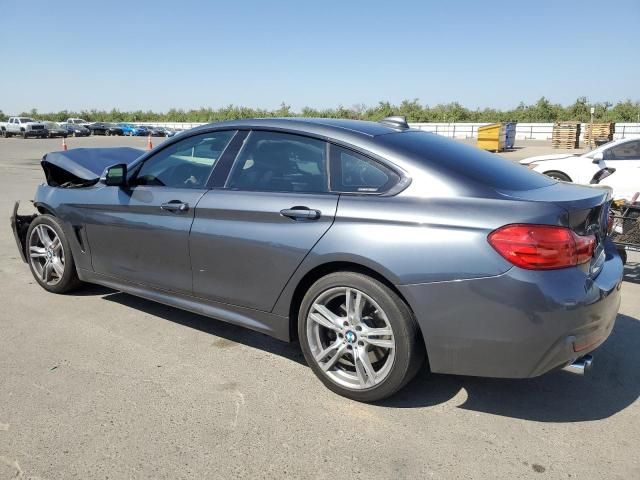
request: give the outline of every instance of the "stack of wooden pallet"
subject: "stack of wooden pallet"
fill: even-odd
[[[580,126],[580,122],[562,122],[554,124],[552,135],[552,148],[561,148],[568,149],[579,148]]]
[[[599,145],[608,141],[613,140],[614,127],[614,123],[594,123],[592,127],[591,124],[587,124],[584,136],[584,141],[586,145],[591,146]]]

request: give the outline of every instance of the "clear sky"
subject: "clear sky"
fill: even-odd
[[[230,104],[275,109],[284,101],[298,111],[302,106],[333,107],[417,98],[428,105],[457,101],[468,107],[508,108],[546,96],[554,102],[571,103],[580,95],[596,101],[640,100],[640,0],[525,1],[415,0],[229,1],[153,0],[121,1],[69,0],[3,0],[0,10],[0,109],[9,114],[33,108],[43,111],[119,108],[164,111],[170,108],[220,107]]]

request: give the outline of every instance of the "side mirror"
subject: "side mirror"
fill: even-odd
[[[104,179],[105,185],[110,186],[117,186],[122,187],[126,186],[127,182],[127,164],[118,164],[109,167],[105,170]]]
[[[599,164],[604,158],[604,156],[602,152],[599,152],[594,155],[592,163],[597,164]]]

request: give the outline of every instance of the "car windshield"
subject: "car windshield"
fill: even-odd
[[[454,141],[449,140],[430,133],[412,131],[378,136],[381,142],[419,162],[429,169],[450,173],[496,189],[513,190],[525,190],[545,187],[557,183],[550,178],[531,171],[514,162],[497,155]]]
[[[45,126],[49,128],[59,128],[59,127],[56,123],[48,121],[49,122],[44,122]]]
[[[35,122],[35,120],[31,118],[27,117],[20,117],[19,120],[22,123],[31,122]]]

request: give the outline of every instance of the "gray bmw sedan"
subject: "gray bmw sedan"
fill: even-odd
[[[566,366],[579,372],[591,364],[590,352],[603,343],[612,330],[620,302],[623,264],[607,236],[610,190],[562,183],[496,156],[429,133],[412,130],[400,116],[376,122],[294,118],[243,120],[207,125],[184,132],[146,153],[130,148],[77,149],[46,154],[41,161],[47,182],[36,189],[34,215],[20,215],[17,204],[11,221],[18,247],[38,283],[49,292],[65,293],[89,281],[262,332],[286,341],[298,340],[311,368],[328,389],[360,401],[377,401],[399,391],[421,367],[440,373],[524,379]]]

